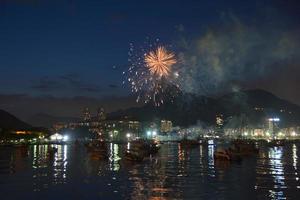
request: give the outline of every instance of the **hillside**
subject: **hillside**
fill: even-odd
[[[78,118],[72,117],[59,117],[50,115],[43,113],[39,113],[37,114],[32,116],[30,119],[26,120],[29,123],[35,126],[40,127],[45,127],[49,128],[54,124],[60,122],[64,123],[75,122],[79,120]]]
[[[3,110],[0,110],[0,128],[5,129],[28,129],[32,128],[32,126],[20,120],[14,116],[7,112]]]
[[[263,90],[249,90],[227,94],[223,96],[215,98],[211,98],[203,96],[199,96],[190,94],[183,94],[174,99],[173,103],[169,102],[159,107],[155,107],[150,104],[144,105],[143,107],[133,108],[118,111],[110,114],[110,117],[114,117],[127,116],[139,119],[142,121],[152,121],[156,119],[160,119],[165,118],[173,121],[175,125],[187,126],[195,124],[199,121],[203,122],[209,125],[213,125],[215,122],[215,118],[216,114],[222,114],[225,120],[230,117],[245,114],[249,119],[249,123],[254,124],[260,123],[268,117],[281,117],[283,125],[291,125],[300,124],[300,107],[285,100],[281,99],[270,93]]]

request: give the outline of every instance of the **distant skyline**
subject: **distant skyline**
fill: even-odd
[[[38,98],[42,98],[41,109],[46,110],[47,104],[57,104],[57,109],[65,109],[63,104],[57,102],[63,99],[73,99],[80,96],[83,100],[78,103],[78,108],[88,104],[98,98],[112,110],[136,105],[128,86],[122,84],[124,78],[121,73],[128,68],[128,52],[130,42],[140,47],[147,37],[154,39],[159,38],[162,43],[172,45],[176,54],[180,59],[180,75],[183,80],[182,91],[204,95],[216,95],[241,89],[261,88],[271,92],[280,97],[300,105],[300,28],[300,3],[296,0],[252,0],[240,1],[236,0],[194,1],[154,1],[131,0],[127,1],[107,0],[97,1],[87,0],[83,1],[77,0],[1,0],[0,5],[0,75],[0,109],[22,113],[20,102],[17,107],[13,102],[26,99],[26,116],[31,115],[29,107],[35,107]],[[122,103],[114,101],[122,98]],[[7,99],[14,99],[8,103]]]

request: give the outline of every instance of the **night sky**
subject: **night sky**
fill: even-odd
[[[167,0],[162,1],[86,0],[0,0],[0,7],[0,108],[9,111],[25,120],[39,112],[47,113],[58,116],[67,116],[78,115],[83,106],[95,108],[102,105],[109,111],[135,105],[135,98],[127,86],[122,84],[124,78],[122,74],[128,67],[128,54],[129,44],[142,45],[148,37],[154,39],[159,38],[162,44],[172,45],[173,49],[180,59],[180,76],[182,80],[184,92],[208,95],[216,95],[242,89],[263,88],[280,97],[300,105],[300,8],[300,3],[296,0],[272,0],[232,1],[228,0],[186,1]]]

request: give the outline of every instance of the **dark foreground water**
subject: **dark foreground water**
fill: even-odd
[[[110,144],[110,159],[106,161],[94,160],[86,151],[85,146],[65,145],[58,145],[58,151],[52,159],[47,156],[48,145],[32,145],[27,148],[6,148],[0,147],[0,199],[102,199],[106,200],[125,199],[300,199],[299,165],[300,143],[292,143],[282,147],[275,147],[271,148],[262,146],[259,155],[245,158],[240,162],[216,162],[213,158],[213,152],[217,146],[202,146],[192,149],[182,149],[177,143],[163,144],[158,155],[152,158],[148,158],[141,163],[135,164],[129,163],[122,159],[122,151],[127,147],[114,144]]]

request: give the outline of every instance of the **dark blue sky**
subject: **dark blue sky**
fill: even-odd
[[[144,42],[146,37],[159,38],[163,43],[172,44],[180,49],[182,45],[182,40],[190,44],[197,41],[210,30],[217,30],[218,34],[228,32],[227,28],[228,18],[235,23],[243,24],[256,32],[264,32],[269,31],[281,34],[292,30],[292,36],[299,30],[299,3],[295,0],[258,0],[246,1],[236,0],[178,1],[174,0],[158,1],[93,0],[6,0],[0,0],[0,7],[0,94],[7,95],[24,94],[30,96],[50,95],[57,97],[66,97],[83,96],[101,98],[108,96],[126,96],[130,93],[122,84],[122,71],[127,68],[129,42],[140,45]],[[267,82],[261,77],[270,77],[269,73],[264,75],[242,83],[248,87],[256,87],[258,82]],[[300,104],[300,97],[289,94],[277,94]],[[264,88],[276,93],[276,89],[267,84]],[[230,82],[237,81],[231,77]],[[270,65],[279,62],[275,62],[265,64]],[[297,46],[293,48],[299,50]],[[292,59],[296,58],[293,54]]]

